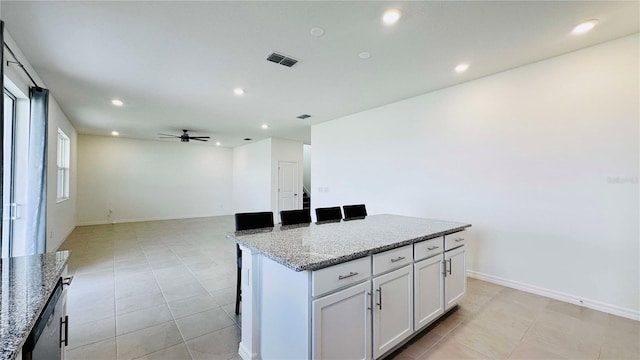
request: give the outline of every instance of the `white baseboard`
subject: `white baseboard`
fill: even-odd
[[[239,351],[238,353],[240,357],[244,360],[252,360],[257,359],[257,354],[251,354],[246,348],[242,342],[239,345]]]
[[[557,291],[508,279],[503,278],[470,270],[467,270],[467,276],[473,278],[484,281],[527,292],[557,300],[570,303],[634,320],[640,320],[640,311],[615,305],[605,303],[600,301],[582,298],[578,296]]]
[[[184,219],[201,218],[210,217],[225,216],[229,216],[233,214],[212,214],[210,215],[201,215],[179,216],[155,217],[140,218],[126,219],[116,219],[112,221],[104,220],[99,220],[79,222],[78,221],[77,226],[85,226],[98,225],[111,224],[124,223],[139,222],[152,221],[175,220]]]

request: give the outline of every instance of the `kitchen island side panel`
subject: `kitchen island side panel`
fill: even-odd
[[[262,302],[261,317],[261,351],[260,356],[265,359],[303,359],[310,358],[310,276],[308,271],[297,272],[263,256],[261,263],[261,298]]]

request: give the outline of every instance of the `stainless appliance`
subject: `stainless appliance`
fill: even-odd
[[[62,294],[62,280],[59,280],[50,297],[45,307],[33,328],[23,347],[23,360],[57,360],[61,359],[61,346],[66,346],[68,342],[68,316],[63,317],[62,301],[59,301]]]

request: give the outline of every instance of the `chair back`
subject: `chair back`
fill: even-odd
[[[366,208],[364,204],[358,204],[356,205],[345,205],[343,206],[344,214],[344,220],[363,219],[367,216]]]
[[[342,219],[342,212],[340,207],[328,207],[326,208],[316,208],[315,210],[316,214],[316,218],[318,222],[329,221],[338,221]]]
[[[240,231],[247,230],[265,228],[274,227],[273,216],[273,212],[253,212],[249,213],[235,213],[235,219],[236,231]]]
[[[280,212],[281,224],[284,226],[289,225],[302,224],[306,224],[311,223],[310,209],[301,209],[297,210],[289,210]]]

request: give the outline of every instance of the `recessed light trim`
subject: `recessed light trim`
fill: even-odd
[[[112,105],[119,107],[122,107],[124,104],[125,103],[121,100],[117,99],[112,99],[111,101]]]
[[[468,70],[469,66],[469,64],[465,63],[460,63],[462,64],[458,64],[454,69],[454,71],[458,73],[462,73]]]
[[[217,141],[215,143],[216,146],[221,146],[221,142]]]
[[[118,136],[120,135],[118,131],[112,131],[111,134],[113,136]]]
[[[235,88],[233,91],[235,95],[241,96],[245,94],[245,90],[241,88]]]
[[[574,27],[572,31],[573,34],[583,34],[588,32],[591,30],[598,24],[599,20],[595,19],[591,19],[591,20],[586,21],[579,24]]]
[[[269,128],[269,125],[267,124],[263,124],[262,123],[261,128],[265,130]]]
[[[358,54],[359,58],[364,59],[369,59],[371,57],[371,53],[369,52],[361,52]]]
[[[399,20],[401,16],[401,11],[397,9],[389,9],[385,11],[383,15],[382,20],[385,25],[392,25],[396,24]]]
[[[310,29],[310,34],[315,37],[320,37],[324,35],[325,31],[325,30],[319,27],[315,27]]]

